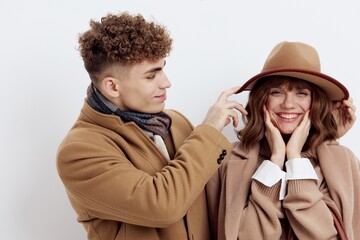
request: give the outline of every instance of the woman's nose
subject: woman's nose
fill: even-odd
[[[285,98],[284,99],[283,104],[286,108],[290,108],[293,107],[294,103],[294,96],[293,98],[292,94],[286,94]]]

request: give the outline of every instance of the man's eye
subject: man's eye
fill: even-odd
[[[155,78],[156,74],[152,74],[152,75],[145,77],[150,80]]]

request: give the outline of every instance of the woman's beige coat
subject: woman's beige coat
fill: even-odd
[[[212,178],[206,187],[209,205],[211,223],[214,231],[214,235],[219,239],[236,240],[238,236],[241,215],[244,208],[248,201],[251,182],[251,178],[261,162],[258,160],[259,150],[258,146],[252,149],[248,152],[243,151],[237,144],[229,158]],[[336,142],[326,142],[317,148],[321,169],[330,192],[331,197],[343,219],[344,227],[350,240],[356,240],[360,239],[360,168],[359,161],[350,150],[340,145]],[[313,224],[319,224],[315,222]]]
[[[211,238],[210,233],[206,199],[204,188],[206,183],[219,167],[226,153],[231,151],[232,146],[223,134],[209,126],[201,125],[194,129],[190,123],[180,114],[174,111],[167,111],[172,119],[172,125],[168,136],[165,141],[172,159],[169,163],[152,141],[138,126],[131,122],[123,123],[118,116],[106,115],[95,111],[85,102],[84,106],[78,119],[59,147],[57,158],[57,165],[59,174],[64,184],[70,201],[77,214],[79,222],[83,224],[88,234],[88,239],[105,240],[120,240],[127,239],[155,240],[176,239],[207,240]]]

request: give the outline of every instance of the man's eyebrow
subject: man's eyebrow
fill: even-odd
[[[152,73],[157,71],[161,71],[163,67],[156,67],[152,68],[145,72],[145,74]]]
[[[151,73],[159,71],[161,71],[166,64],[166,61],[164,61],[164,65],[161,67],[156,67],[152,68],[145,72],[145,74]]]

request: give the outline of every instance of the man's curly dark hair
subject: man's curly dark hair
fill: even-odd
[[[172,41],[166,28],[159,24],[145,20],[141,14],[133,15],[126,12],[118,15],[110,14],[104,17],[98,22],[94,20],[90,20],[90,29],[79,36],[79,50],[86,69],[91,79],[95,83],[99,81],[97,76],[106,68],[115,63],[119,63],[123,65],[127,65],[136,63],[140,63],[146,60],[152,62],[168,56],[172,47]]]

